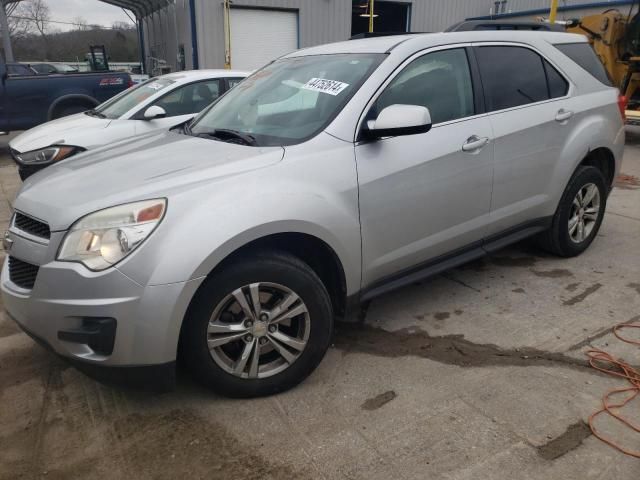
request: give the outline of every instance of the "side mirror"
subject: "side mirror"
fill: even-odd
[[[166,111],[161,107],[159,106],[151,106],[145,111],[144,115],[144,119],[147,120],[152,120],[156,119],[165,118],[167,115]]]
[[[394,104],[383,109],[375,120],[368,121],[364,131],[365,136],[369,138],[378,138],[392,136],[399,136],[419,134],[428,132],[432,126],[432,122],[429,110],[425,106]]]

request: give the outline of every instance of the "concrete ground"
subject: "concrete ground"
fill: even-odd
[[[540,479],[637,479],[640,461],[619,453],[595,438],[584,424],[607,390],[626,384],[586,368],[584,352],[591,346],[606,348],[635,364],[640,364],[640,350],[617,341],[609,331],[614,324],[640,319],[640,131],[629,133],[622,178],[610,198],[607,215],[597,240],[583,256],[569,260],[551,257],[522,244],[494,256],[375,300],[363,314],[363,324],[339,324],[332,347],[316,372],[299,387],[287,393],[263,399],[241,401],[221,398],[193,383],[182,373],[176,392],[156,395],[107,387],[93,381],[40,348],[3,316],[0,320],[0,479],[35,478],[60,479],[168,479],[172,478],[247,479]],[[0,163],[0,226],[5,227],[10,215],[10,203],[20,183],[7,156]],[[598,428],[634,449],[640,449],[640,434],[633,435],[612,420],[598,421]]]

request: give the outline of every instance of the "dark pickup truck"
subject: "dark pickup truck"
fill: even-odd
[[[0,132],[6,132],[29,129],[47,121],[91,109],[133,85],[129,73],[112,72],[84,73],[57,75],[8,75],[7,67],[0,58]]]

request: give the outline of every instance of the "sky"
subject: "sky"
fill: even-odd
[[[51,20],[67,22],[71,22],[77,17],[82,17],[90,24],[97,24],[105,26],[110,26],[114,21],[131,22],[125,14],[120,8],[95,0],[45,0],[50,9]],[[52,24],[53,27],[60,30],[68,30],[72,28],[71,26],[59,24]]]

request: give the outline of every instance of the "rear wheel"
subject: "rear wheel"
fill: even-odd
[[[588,166],[578,168],[566,188],[552,222],[552,227],[540,236],[540,243],[543,248],[559,256],[568,257],[579,255],[589,247],[597,234],[601,225],[606,207],[607,193],[606,182],[603,174],[598,168]]]
[[[329,345],[333,322],[331,305],[328,293],[318,276],[304,263],[295,257],[279,253],[264,253],[230,264],[207,279],[199,291],[186,318],[181,340],[181,351],[189,368],[201,382],[222,394],[234,397],[252,397],[273,394],[293,387],[309,375],[321,361]]]

